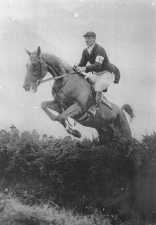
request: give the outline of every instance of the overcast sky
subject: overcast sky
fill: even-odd
[[[131,126],[135,137],[139,137],[143,134],[149,133],[156,129],[156,28],[156,1],[148,0],[125,0],[56,0],[4,0],[0,2],[0,128],[8,128],[9,124],[14,124],[21,130],[31,130],[35,128],[42,132],[58,136],[66,134],[65,130],[56,122],[51,122],[40,108],[40,102],[51,99],[51,87],[52,83],[43,84],[36,94],[30,93],[26,93],[22,87],[26,71],[26,65],[28,58],[24,49],[35,50],[39,44],[44,52],[53,53],[67,61],[72,65],[79,61],[84,44],[82,35],[89,30],[94,30],[97,34],[97,42],[101,44],[106,50],[111,62],[117,65],[121,72],[121,81],[119,85],[114,85],[107,94],[108,98],[120,106],[125,103],[131,104],[134,109],[136,116]],[[88,129],[83,130],[83,134],[92,135],[92,131]]]

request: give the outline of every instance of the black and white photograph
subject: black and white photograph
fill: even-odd
[[[156,81],[156,0],[0,0],[0,225],[156,225]]]

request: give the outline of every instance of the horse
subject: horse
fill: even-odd
[[[94,128],[98,131],[99,139],[102,143],[104,135],[109,134],[113,135],[113,134],[117,133],[129,139],[133,138],[132,137],[131,130],[127,118],[125,114],[127,113],[131,119],[135,116],[132,108],[129,104],[125,104],[120,108],[115,104],[111,102],[111,109],[105,104],[101,103],[99,107],[96,111],[94,115],[88,111],[95,103],[95,94],[93,90],[92,86],[84,77],[79,74],[67,63],[55,55],[46,53],[42,53],[39,46],[36,51],[31,52],[27,49],[26,51],[29,57],[29,61],[26,66],[26,74],[23,86],[26,92],[32,90],[36,92],[40,83],[44,81],[47,74],[49,72],[54,80],[54,83],[52,87],[52,95],[55,100],[45,101],[41,103],[41,107],[47,115],[52,121],[58,121],[64,126],[68,133],[78,138],[81,138],[81,133],[72,126],[69,122],[68,118],[73,118],[77,122],[84,126]]]

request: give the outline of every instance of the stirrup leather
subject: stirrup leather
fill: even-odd
[[[112,105],[102,93],[101,102],[107,106],[112,110]]]

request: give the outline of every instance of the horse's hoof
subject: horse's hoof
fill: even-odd
[[[69,128],[67,130],[68,133],[76,137],[77,138],[81,138],[81,134],[78,130]]]

